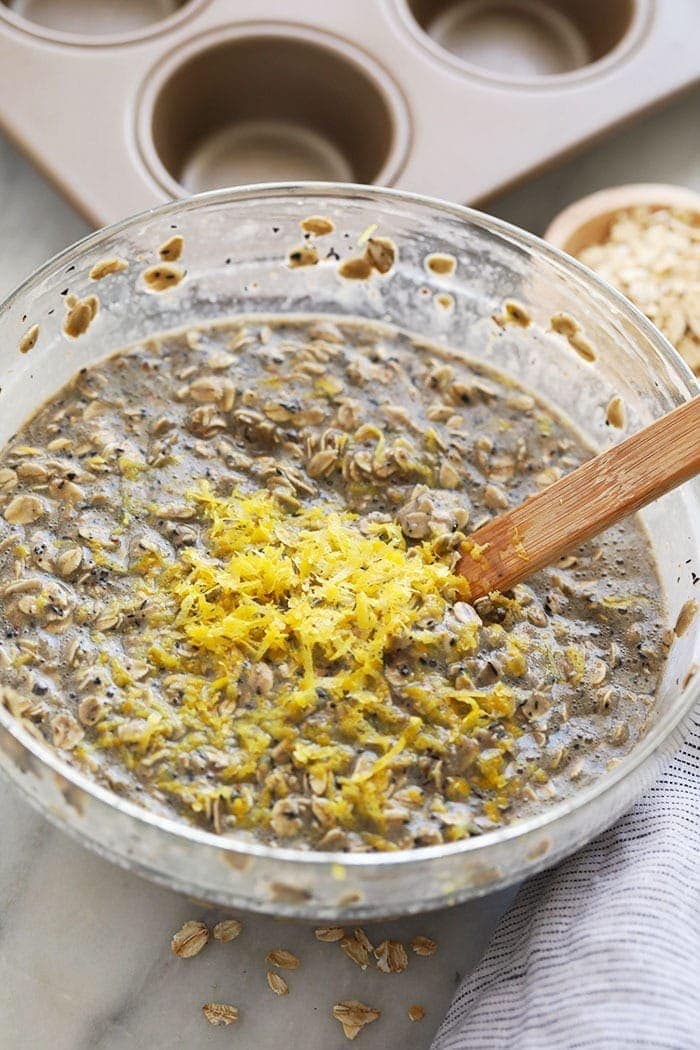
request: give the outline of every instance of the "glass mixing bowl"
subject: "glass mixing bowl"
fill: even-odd
[[[87,237],[37,270],[0,308],[0,442],[4,443],[30,413],[79,369],[132,342],[169,329],[242,312],[352,314],[389,321],[508,371],[561,407],[596,447],[615,441],[603,409],[614,392],[625,398],[632,431],[698,392],[693,376],[657,330],[620,295],[577,263],[532,236],[478,212],[400,192],[334,184],[264,185],[212,193],[160,207]],[[427,910],[490,892],[558,861],[612,823],[645,790],[682,738],[683,727],[700,692],[700,631],[697,619],[671,650],[653,716],[643,740],[614,768],[570,798],[513,825],[466,841],[388,854],[333,854],[237,842],[151,813],[92,782],[0,708],[0,767],[39,810],[82,842],[117,863],[192,896],[231,907],[330,920],[384,916]],[[694,483],[664,498],[645,513],[667,595],[670,624],[691,593],[700,545],[700,486]],[[354,254],[359,236],[373,225],[398,245],[398,262],[390,274],[364,282],[341,280],[334,257]],[[166,295],[143,292],[136,275],[158,259],[157,248],[177,231],[185,240],[186,280]],[[311,215],[331,216],[337,232],[318,241],[324,260],[318,266],[290,269],[286,253],[302,241],[299,220]],[[590,366],[545,333],[549,316],[558,310],[576,315],[599,354]],[[100,294],[98,318],[80,340],[67,340],[61,330],[66,292],[79,296]],[[492,315],[509,296],[526,304],[540,325],[494,340]],[[94,263],[115,256],[129,261],[129,270],[97,284],[88,277]],[[446,251],[458,258],[453,275],[437,276],[424,268],[426,255]],[[20,336],[35,322],[41,327],[38,342],[28,355],[17,353]],[[453,297],[452,309],[437,304],[436,295]]]

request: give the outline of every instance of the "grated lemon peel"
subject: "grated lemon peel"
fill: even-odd
[[[153,756],[155,783],[163,792],[199,814],[210,815],[214,803],[224,805],[229,824],[245,828],[268,825],[274,803],[288,794],[283,779],[273,777],[281,754],[299,775],[328,777],[322,803],[335,825],[359,832],[373,848],[395,848],[384,838],[385,816],[393,775],[416,767],[421,755],[435,756],[471,741],[475,729],[497,726],[516,732],[511,721],[516,704],[512,691],[500,681],[486,690],[459,690],[430,666],[444,639],[439,628],[455,601],[469,599],[468,584],[426,543],[408,545],[397,523],[360,523],[353,513],[322,505],[291,512],[265,490],[220,497],[204,485],[188,495],[206,529],[205,549],[185,548],[173,563],[151,566],[154,613],[143,635],[144,657],[155,675],[165,672],[180,685],[175,709],[142,682],[127,684],[124,714],[109,718],[100,725],[99,745],[120,749],[129,767]],[[457,793],[465,798],[474,789],[503,791],[511,741],[503,734],[486,762],[478,762]],[[471,623],[457,627],[454,658],[477,651],[477,627]],[[195,752],[216,758],[216,780],[192,771],[189,757]],[[409,653],[413,667],[398,696],[390,683],[396,664]],[[274,688],[256,690],[250,683],[261,664],[273,671]],[[451,831],[452,836],[469,833],[466,828]]]

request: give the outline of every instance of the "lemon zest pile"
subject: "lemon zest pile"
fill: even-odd
[[[399,526],[393,523],[360,524],[353,513],[316,506],[290,513],[265,490],[221,499],[205,486],[189,495],[206,527],[206,551],[189,547],[157,577],[154,593],[159,611],[144,634],[145,657],[155,672],[180,682],[180,702],[174,711],[142,694],[129,702],[130,726],[126,734],[115,717],[101,725],[101,745],[132,751],[154,753],[159,759],[156,786],[197,812],[208,813],[217,798],[240,827],[269,824],[272,805],[287,792],[283,782],[267,783],[281,750],[299,773],[329,778],[323,802],[334,824],[372,836],[372,845],[381,848],[389,789],[395,772],[412,768],[427,751],[431,759],[469,741],[476,728],[508,724],[516,709],[512,692],[501,682],[485,690],[459,690],[432,667],[445,658],[440,627],[455,601],[468,599],[468,583],[437,556],[429,543],[408,546]],[[501,790],[509,743],[505,736],[489,765],[474,764],[473,788]],[[185,756],[196,751],[217,755],[217,779],[176,775]],[[475,653],[478,641],[476,625],[451,626],[454,660]],[[257,684],[256,671],[263,663],[274,675],[274,686]],[[399,699],[390,681],[402,664],[408,677],[400,682]],[[143,719],[142,739],[134,722]]]
[[[294,516],[285,512],[267,492],[222,501],[204,490],[195,496],[210,524],[209,542],[212,558],[191,549],[166,574],[164,583],[180,604],[176,623],[190,642],[214,656],[228,680],[236,679],[246,659],[254,662],[286,660],[300,675],[281,702],[288,718],[297,719],[316,705],[318,688],[344,695],[381,688],[385,692],[384,659],[393,645],[422,619],[441,620],[449,601],[468,598],[468,583],[452,574],[427,543],[409,550],[397,524],[368,526],[369,535],[361,534],[351,513],[312,508]]]

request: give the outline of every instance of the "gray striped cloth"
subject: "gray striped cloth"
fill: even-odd
[[[433,1050],[617,1050],[647,1048],[655,1050],[698,1050],[700,1046],[700,713],[698,709],[687,742],[649,793],[618,823],[576,855],[525,883],[502,921],[480,966],[463,982],[433,1044]]]

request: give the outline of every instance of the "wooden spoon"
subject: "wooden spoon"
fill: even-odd
[[[469,579],[472,601],[495,590],[506,591],[574,548],[688,480],[700,472],[700,394],[659,419],[639,432],[594,458],[513,509],[490,521],[470,535],[470,549],[463,554],[456,571]]]

